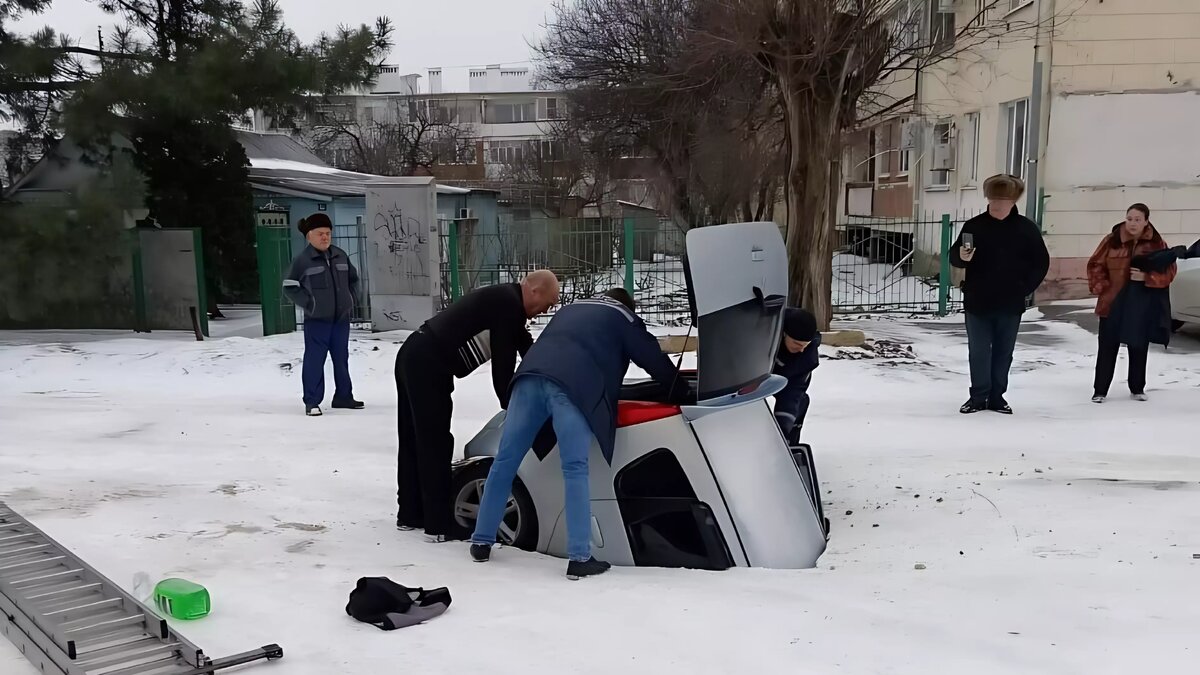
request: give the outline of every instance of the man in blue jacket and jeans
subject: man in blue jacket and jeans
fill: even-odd
[[[351,316],[358,296],[359,275],[345,251],[332,245],[332,223],[326,214],[318,213],[301,220],[297,227],[309,243],[295,259],[283,282],[284,294],[305,312],[304,329],[305,347],[302,372],[303,400],[307,416],[320,416],[325,392],[324,370],[327,357],[332,357],[336,389],[332,401],[332,408],[362,409],[365,404],[354,399],[348,365],[348,349]]]
[[[513,378],[507,414],[497,454],[486,481],[470,552],[476,562],[488,561],[519,466],[548,418],[558,440],[564,478],[568,553],[567,577],[574,580],[607,572],[610,564],[592,558],[588,457],[594,436],[607,462],[612,460],[615,438],[615,417],[622,381],[631,360],[670,390],[676,383],[677,370],[635,312],[635,304],[629,293],[619,288],[605,292],[602,296],[572,303],[558,311],[526,355]]]

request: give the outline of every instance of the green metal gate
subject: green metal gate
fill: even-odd
[[[257,213],[256,238],[257,256],[259,268],[263,326],[264,336],[294,332],[296,328],[296,306],[282,293],[282,281],[292,262],[290,217],[286,208],[268,204]]]

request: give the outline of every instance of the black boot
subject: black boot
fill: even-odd
[[[989,410],[1003,414],[1012,415],[1013,411],[1009,404],[1002,398],[989,402],[988,407]]]
[[[576,580],[597,575],[602,574],[610,569],[611,565],[607,562],[599,561],[593,557],[586,561],[569,561],[566,575],[569,580]]]
[[[334,400],[331,405],[332,408],[337,409],[346,409],[359,410],[364,408],[366,406],[363,402],[352,399],[346,399],[344,400]]]
[[[969,400],[961,406],[959,412],[963,414],[971,414],[980,412],[986,409],[986,404],[973,400]]]
[[[470,549],[470,555],[475,562],[486,562],[490,560],[491,547],[490,545],[482,544],[471,544]]]

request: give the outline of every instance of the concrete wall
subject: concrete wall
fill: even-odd
[[[1142,201],[1152,209],[1152,221],[1170,244],[1190,243],[1200,237],[1200,132],[1196,131],[1200,113],[1200,3],[1193,0],[1109,0],[1085,3],[1058,31],[1052,51],[1050,122],[1043,184],[1047,192],[1045,227],[1053,259],[1048,297],[1075,297],[1086,295],[1085,262],[1103,235],[1122,219],[1127,206]]]
[[[375,330],[382,331],[402,329],[415,330],[435,312],[441,297],[440,258],[435,190],[432,178],[394,178],[392,184],[370,185],[367,191],[367,257],[372,287],[371,296],[372,322]]]

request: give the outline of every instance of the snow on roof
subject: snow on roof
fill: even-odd
[[[249,174],[252,183],[268,189],[273,187],[333,197],[344,196],[365,196],[367,185],[379,185],[412,182],[417,179],[404,177],[384,176],[341,170],[327,165],[283,159],[267,158],[251,158]],[[469,194],[472,189],[435,184],[437,192],[443,194]]]

